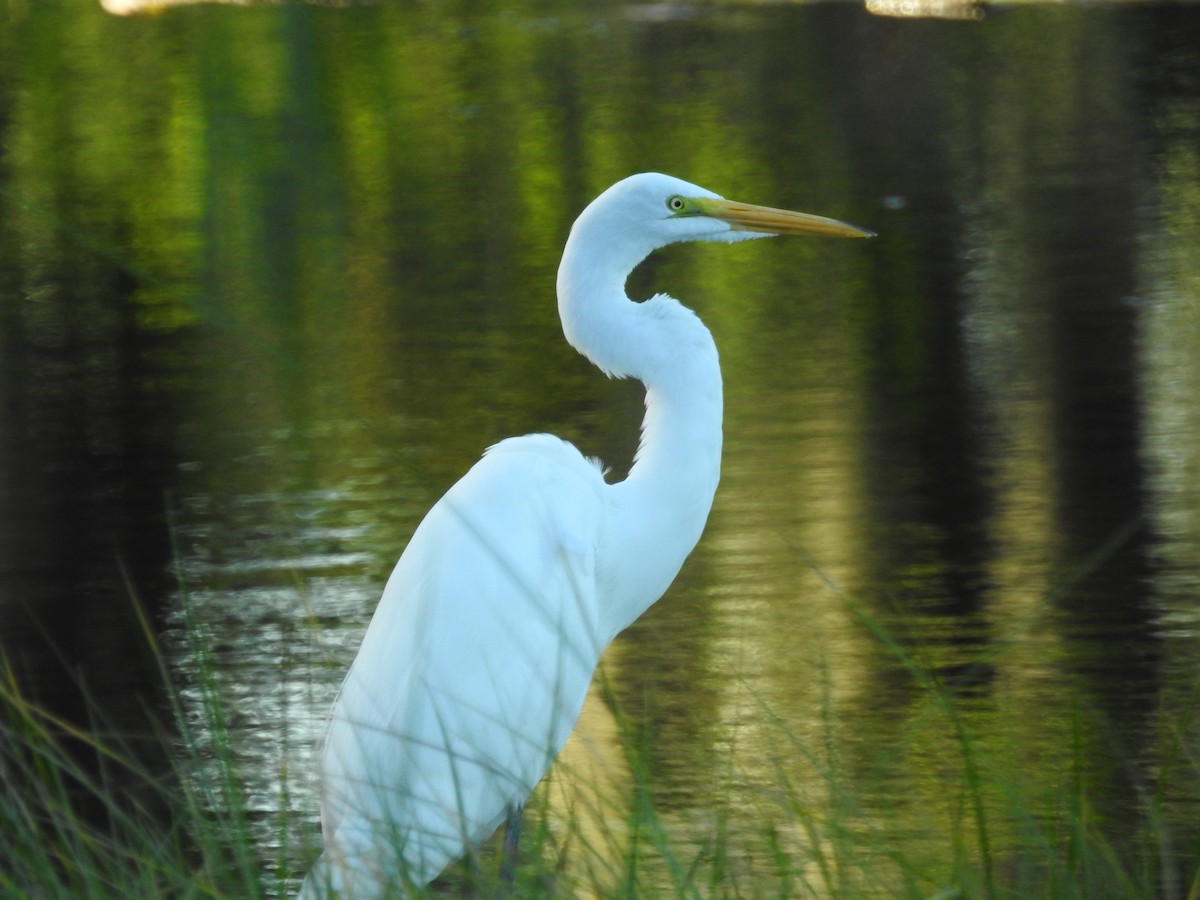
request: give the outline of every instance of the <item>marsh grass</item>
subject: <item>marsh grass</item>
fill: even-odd
[[[201,667],[202,723],[190,724],[162,649],[129,578],[125,578],[130,600],[159,680],[158,701],[130,698],[142,708],[121,720],[137,719],[144,724],[134,732],[110,722],[102,704],[87,700],[87,684],[75,684],[90,714],[86,726],[72,722],[28,698],[12,668],[0,657],[0,885],[0,896],[39,898],[150,898],[263,897],[269,893],[259,852],[250,839],[247,810],[241,799],[239,772],[233,767],[224,706],[218,701],[210,655],[204,647],[195,648]]]
[[[731,766],[722,776],[728,790],[700,822],[680,822],[676,813],[659,811],[646,758],[650,729],[623,714],[601,680],[602,697],[614,716],[629,778],[617,793],[580,795],[569,805],[552,801],[554,786],[580,774],[560,764],[528,803],[514,883],[501,882],[499,841],[491,842],[428,889],[428,896],[756,898],[800,897],[1003,898],[1200,898],[1196,834],[1172,835],[1164,809],[1176,777],[1198,781],[1196,749],[1186,743],[1198,722],[1180,721],[1155,784],[1145,785],[1139,825],[1131,829],[1102,819],[1089,796],[1085,732],[1093,724],[1080,716],[1070,779],[1049,794],[1026,777],[1018,760],[992,754],[960,712],[956,694],[916,661],[875,621],[862,614],[864,627],[924,694],[929,718],[949,735],[955,758],[938,808],[929,810],[929,837],[915,840],[878,809],[869,809],[833,738],[834,710],[823,708],[824,732],[814,740],[792,733],[763,701],[758,712],[777,734],[772,779],[753,778]],[[289,896],[302,874],[292,860],[315,856],[318,838],[282,810],[271,851],[256,841],[211,660],[198,646],[201,723],[185,715],[165,663],[162,667],[169,726],[129,737],[108,726],[98,714],[85,728],[63,720],[27,699],[11,669],[0,669],[0,896],[47,898],[249,898]],[[162,765],[146,763],[146,744],[157,744]],[[881,769],[894,763],[887,750],[879,750]]]
[[[153,771],[140,747],[146,743],[146,734],[133,741],[94,721],[84,730],[29,702],[21,693],[12,672],[6,669],[0,687],[0,765],[4,769],[0,810],[0,896],[42,898],[243,896],[227,889],[254,875],[245,864],[253,855],[229,836],[238,834],[236,806],[216,818],[198,796],[206,789],[192,782],[181,764]],[[164,733],[153,736],[164,745],[171,743]]]

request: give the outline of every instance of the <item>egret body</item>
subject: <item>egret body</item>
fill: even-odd
[[[578,718],[593,671],[605,646],[664,593],[701,535],[718,484],[722,442],[722,384],[717,350],[710,333],[694,313],[666,295],[632,303],[624,289],[628,275],[651,251],[679,240],[730,242],[779,233],[864,237],[871,233],[830,219],[728,201],[695,185],[662,174],[639,174],[612,185],[583,211],[570,231],[558,272],[557,293],[564,335],[574,347],[610,377],[637,378],[647,390],[639,450],[626,480],[609,485],[598,466],[565,441],[542,434],[506,439],[492,447],[429,511],[398,561],[335,703],[323,751],[321,795],[324,852],[303,886],[300,897],[381,898],[427,882],[496,829],[509,810],[522,804],[559,752]]]

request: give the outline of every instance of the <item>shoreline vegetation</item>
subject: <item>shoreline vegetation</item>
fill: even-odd
[[[960,694],[917,663],[881,626],[859,611],[862,624],[924,692],[929,713],[950,736],[958,759],[946,759],[945,803],[929,812],[930,831],[950,839],[922,844],[904,840],[861,806],[830,734],[812,740],[792,733],[760,702],[760,715],[778,729],[778,781],[770,788],[747,786],[736,771],[727,772],[728,798],[689,831],[705,837],[680,841],[671,814],[656,810],[646,748],[652,737],[641,724],[624,717],[601,671],[593,688],[612,716],[624,754],[622,788],[610,788],[580,753],[567,751],[527,804],[513,895],[552,897],[750,897],[1057,898],[1156,897],[1181,900],[1200,898],[1196,848],[1170,832],[1163,809],[1175,778],[1196,778],[1200,762],[1184,740],[1198,722],[1179,722],[1176,747],[1166,749],[1156,783],[1143,786],[1144,811],[1138,828],[1104,821],[1089,800],[1082,730],[1092,724],[1081,712],[1071,777],[1052,797],[1025,785],[1020,768],[989,753],[959,712]],[[149,726],[145,735],[117,735],[98,718],[83,729],[30,701],[7,662],[0,672],[0,894],[46,898],[168,897],[267,898],[291,896],[305,872],[294,861],[316,857],[320,842],[309,821],[288,812],[288,771],[279,771],[281,810],[248,809],[213,671],[198,673],[203,725],[185,712],[178,687],[143,616],[146,637],[160,662],[170,728]],[[501,894],[499,836],[414,896]],[[788,779],[797,758],[821,776],[824,797],[815,800]],[[165,765],[147,765],[142,747],[156,744]],[[265,814],[276,837],[269,849],[259,839]],[[878,765],[885,768],[897,752],[880,747]]]

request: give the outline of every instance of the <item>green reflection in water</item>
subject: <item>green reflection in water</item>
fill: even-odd
[[[1121,844],[1139,841],[1147,791],[1162,789],[1182,871],[1195,841],[1196,765],[1180,748],[1194,729],[1197,466],[1195,280],[1195,98],[1170,86],[1196,73],[1195,48],[1163,48],[1171,22],[1146,13],[1068,8],[1017,10],[977,24],[881,22],[850,8],[708,10],[660,23],[633,20],[619,7],[495,11],[458,7],[192,9],[117,21],[80,2],[33,6],[0,26],[3,343],[5,409],[68,426],[39,441],[5,443],[6,486],[26,482],[48,455],[72,472],[93,471],[132,433],[120,473],[62,507],[95,511],[94,494],[174,499],[195,617],[222,648],[220,677],[244,716],[234,738],[262,809],[279,802],[272,773],[282,752],[303,772],[326,706],[391,565],[425,509],[491,443],[508,434],[550,429],[624,470],[634,449],[642,399],[634,386],[608,384],[562,342],[553,306],[554,265],[570,220],[598,190],[634,169],[663,169],[740,198],[842,216],[882,232],[870,249],[781,240],[737,248],[672,247],[634,274],[635,296],[664,288],[699,309],[720,343],[728,392],[727,464],[708,533],[672,593],[614,646],[604,665],[661,812],[684,848],[708,847],[717,832],[766,869],[760,838],[769,825],[804,873],[824,847],[787,806],[798,799],[831,841],[840,829],[862,837],[879,864],[872,888],[935,887],[978,855],[962,749],[942,706],[864,626],[859,610],[946,685],[986,775],[991,845],[1019,882],[1018,846],[1046,836],[1035,825],[1080,795]],[[4,542],[52,557],[63,526],[49,515],[11,536],[38,506],[8,486]],[[620,795],[627,791],[608,709],[589,706]],[[98,578],[53,587],[88,596]],[[302,777],[295,804],[312,816]],[[162,570],[162,547],[139,571]]]

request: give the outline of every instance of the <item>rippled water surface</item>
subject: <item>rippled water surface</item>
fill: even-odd
[[[963,734],[983,765],[1049,808],[1060,795],[1083,795],[1118,844],[1150,828],[1171,836],[1181,879],[1198,858],[1200,622],[1200,7],[1016,6],[954,20],[875,16],[854,5],[541,6],[195,7],[118,20],[83,2],[8,7],[0,26],[0,643],[34,693],[69,716],[85,716],[77,682],[117,720],[137,718],[129,699],[154,682],[129,597],[149,608],[195,721],[206,677],[217,684],[268,866],[278,864],[277,812],[288,806],[314,842],[313,745],[392,565],[427,508],[498,438],[531,431],[557,432],[624,475],[636,445],[642,395],[634,384],[608,382],[563,342],[556,317],[553,276],[569,222],[607,184],[636,170],[664,170],[740,199],[834,215],[877,230],[874,242],[776,241],[669,248],[633,274],[631,292],[667,291],[697,309],[717,337],[727,385],[723,482],[704,537],[669,594],[611,647],[602,662],[609,695],[591,697],[567,773],[623,802],[631,776],[616,722],[633,731],[654,804],[679,847],[705,847],[719,831],[741,866],[768,868],[761,833],[800,856],[811,837],[785,809],[798,800],[820,819],[880,832],[879,851],[938,856],[965,827]],[[1027,837],[1000,797],[987,797],[1001,858]],[[302,872],[311,852],[297,837],[286,862]]]

